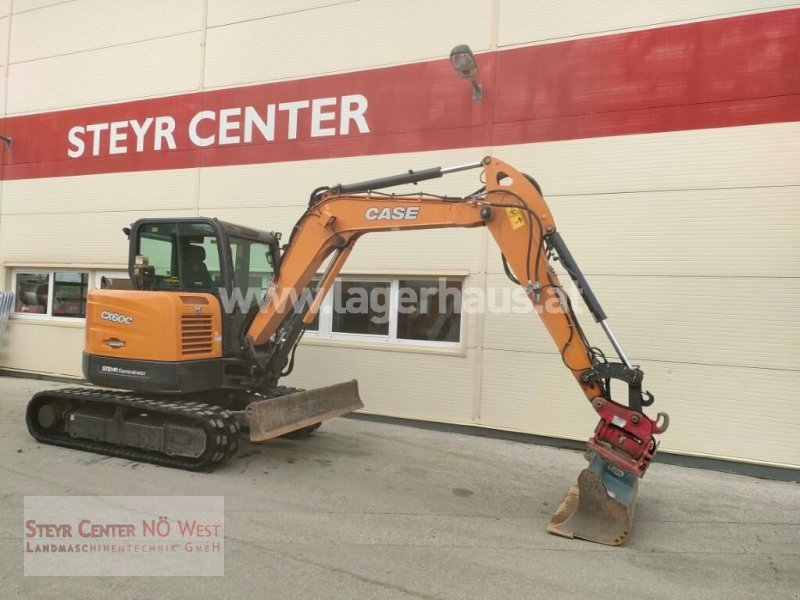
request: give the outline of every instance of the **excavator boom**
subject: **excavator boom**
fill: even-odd
[[[534,180],[498,159],[487,157],[482,162],[445,169],[435,168],[352,184],[338,185],[315,190],[306,212],[296,224],[283,257],[280,273],[268,290],[266,307],[251,322],[247,335],[255,347],[275,336],[288,342],[274,347],[276,355],[264,366],[285,364],[285,354],[312,319],[360,236],[373,232],[486,226],[501,251],[507,276],[524,288],[561,355],[562,360],[601,419],[587,447],[590,462],[564,500],[548,531],[569,537],[579,537],[608,544],[621,544],[630,533],[639,477],[645,473],[656,451],[655,435],[666,430],[668,419],[663,412],[654,420],[645,415],[642,407],[652,404],[653,396],[642,390],[643,372],[631,364],[609,326],[607,316],[558,231],[550,210]],[[473,195],[458,197],[382,194],[377,189],[428,180],[451,172],[482,167],[485,187]],[[620,359],[619,363],[608,362],[600,352],[589,344],[550,261],[557,258],[576,285],[592,316],[601,325]],[[285,318],[290,298],[296,298],[328,260],[310,309],[293,320]],[[625,404],[610,399],[610,380],[619,379],[629,388]]]

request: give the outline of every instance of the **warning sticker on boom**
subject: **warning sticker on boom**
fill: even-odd
[[[509,220],[513,229],[517,229],[523,226],[524,222],[523,217],[521,212],[518,208],[510,207],[506,209]]]

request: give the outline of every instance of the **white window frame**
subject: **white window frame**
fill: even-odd
[[[47,308],[46,313],[22,313],[16,311],[16,299],[14,308],[9,316],[14,319],[44,321],[59,323],[81,323],[85,322],[85,317],[54,316],[52,313],[54,290],[55,273],[87,273],[87,292],[95,288],[94,283],[93,271],[89,269],[58,267],[50,268],[18,266],[20,267],[13,267],[12,274],[12,289],[17,295],[17,283],[18,275],[22,273],[27,274],[48,274],[48,289]]]
[[[462,311],[460,317],[459,340],[455,342],[428,340],[414,340],[398,338],[397,333],[398,329],[399,285],[400,280],[413,279],[457,279],[461,282],[462,290],[465,284],[465,278],[461,276],[429,275],[344,275],[337,277],[337,281],[350,282],[389,282],[389,328],[388,335],[364,334],[355,334],[332,331],[333,317],[333,286],[321,304],[319,311],[319,327],[318,331],[306,330],[304,337],[315,340],[326,340],[346,343],[361,344],[373,344],[377,346],[395,345],[404,346],[450,349],[461,349],[464,343],[466,320]]]

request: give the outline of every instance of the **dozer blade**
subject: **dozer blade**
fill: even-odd
[[[363,408],[363,404],[359,396],[357,381],[353,381],[252,402],[247,406],[246,414],[250,429],[250,439],[255,442],[268,440]]]
[[[595,453],[588,468],[580,473],[577,484],[572,485],[548,525],[548,532],[570,538],[579,538],[607,545],[619,545],[625,542],[631,531],[638,489],[638,478],[618,468]]]

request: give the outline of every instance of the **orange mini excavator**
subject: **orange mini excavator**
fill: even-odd
[[[486,226],[499,247],[507,276],[525,289],[579,387],[601,419],[586,448],[589,461],[548,526],[552,533],[618,545],[629,536],[638,484],[657,450],[654,436],[667,430],[668,417],[660,412],[654,421],[642,411],[654,398],[642,389],[643,372],[629,361],[609,328],[604,312],[564,242],[534,179],[490,156],[480,162],[448,168],[434,168],[352,184],[318,188],[282,249],[279,233],[259,231],[207,218],[141,219],[125,230],[130,240],[128,289],[102,289],[89,292],[83,370],[88,381],[99,386],[42,391],[33,396],[27,408],[27,428],[39,442],[190,470],[208,470],[234,454],[242,432],[253,441],[313,431],[322,421],[363,407],[355,381],[307,391],[279,386],[279,381],[293,365],[295,347],[358,240],[366,232]],[[469,196],[449,197],[424,194],[395,195],[376,191],[387,187],[423,181],[465,169],[482,169],[483,187]],[[551,263],[557,259],[576,285],[591,314],[606,333],[621,362],[610,362],[588,342]],[[265,290],[264,298],[252,298],[244,310],[226,310],[223,300],[254,286]],[[627,398],[611,400],[610,380],[620,380],[627,388]],[[312,291],[307,287],[322,272]]]

